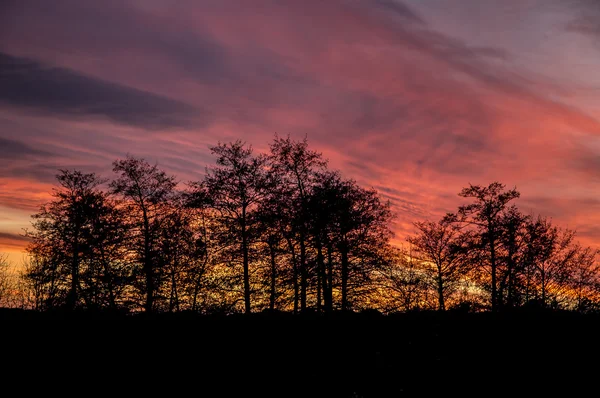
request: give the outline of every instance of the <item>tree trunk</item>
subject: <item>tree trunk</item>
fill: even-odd
[[[305,238],[303,233],[301,233],[300,240],[300,276],[301,280],[300,283],[301,293],[300,302],[301,310],[303,313],[306,309],[307,301],[307,280],[306,253]]]
[[[445,305],[443,289],[443,280],[442,269],[440,265],[437,266],[438,270],[437,284],[438,298],[438,310],[441,311],[445,311]]]
[[[325,285],[328,287],[325,291],[326,295],[325,296],[325,307],[326,311],[331,312],[333,309],[333,283],[332,285],[333,279],[333,249],[330,243],[327,248],[327,254],[328,258],[327,267],[327,282]]]
[[[192,300],[192,311],[196,311],[197,309],[197,300],[200,288],[200,275],[195,275],[194,287],[193,291]]]
[[[173,312],[175,308],[178,312],[179,310],[179,304],[177,291],[176,274],[176,262],[175,262],[172,267],[171,272],[171,290],[170,295],[169,312]]]
[[[294,246],[290,238],[286,237],[288,244],[292,260],[293,281],[294,295],[294,314],[298,314],[299,300],[299,294],[298,275],[297,264]]]
[[[276,278],[277,274],[276,261],[275,249],[274,244],[270,238],[269,241],[269,245],[271,265],[270,286],[270,294],[269,307],[272,312],[275,308],[276,290]]]
[[[321,312],[322,308],[322,286],[321,271],[320,268],[317,272],[317,289],[316,306],[317,312]]]
[[[100,248],[101,260],[104,270],[105,277],[106,283],[106,288],[108,291],[109,304],[109,308],[112,310],[116,309],[115,295],[114,291],[113,282],[113,276],[107,261],[105,251],[103,245]]]
[[[68,301],[68,309],[74,310],[77,304],[78,300],[79,273],[79,222],[76,222],[75,229],[75,234],[72,247],[72,255],[71,278],[71,284]]]
[[[497,291],[497,298],[498,310],[502,310],[508,302],[507,296],[508,272],[505,272],[501,277],[499,277],[497,282],[498,286]],[[507,270],[508,271],[508,267]]]
[[[496,274],[496,261],[495,244],[495,240],[491,231],[490,234],[490,252],[491,274],[491,308],[492,312],[496,312],[497,308],[497,297]]]
[[[531,268],[532,266],[530,260],[526,265],[525,273],[526,279],[525,301],[525,303],[528,303],[530,299],[531,279]]]
[[[321,240],[317,238],[316,244],[317,248],[317,265],[318,269],[317,302],[317,308],[319,312],[322,307],[322,297],[326,297],[327,284],[326,281],[324,260],[322,247]]]
[[[154,286],[153,269],[151,256],[150,251],[150,230],[149,221],[146,209],[142,201],[142,206],[144,229],[144,262],[143,266],[145,275],[146,283],[146,301],[144,307],[146,312],[150,314],[153,310],[154,290]]]
[[[545,270],[542,270],[541,275],[541,290],[542,295],[541,297],[542,305],[545,309],[546,305],[546,275]]]
[[[342,293],[341,291],[342,297],[342,302],[341,307],[342,311],[348,310],[348,293],[347,291],[348,285],[349,269],[347,244],[345,242],[340,246],[341,256],[341,269],[342,287],[341,285]]]
[[[245,206],[242,210],[242,218],[241,222],[242,232],[242,244],[243,262],[244,284],[244,293],[245,313],[247,314],[251,313],[250,295],[249,272],[249,264],[248,247],[246,225],[246,211]]]
[[[306,311],[307,297],[307,280],[306,257],[306,241],[305,243],[306,236],[304,220],[306,205],[306,195],[304,189],[303,181],[297,168],[297,165],[294,165],[294,174],[296,178],[300,200],[300,218],[301,222],[299,234],[300,252],[300,287],[301,291],[300,296],[300,307],[302,312]]]
[[[516,305],[515,301],[515,271],[516,273],[515,250],[513,249],[517,243],[511,241],[511,248],[509,252],[508,264],[508,268],[507,272],[508,274],[507,299],[507,307],[512,308]]]
[[[197,300],[199,293],[201,285],[202,279],[201,279],[205,272],[207,265],[209,259],[207,254],[204,255],[202,267],[200,270],[194,272],[195,276],[193,295],[192,306],[192,310],[195,311],[197,310]]]
[[[515,272],[512,268],[509,272],[508,290],[507,295],[507,304],[509,308],[513,308],[516,306],[515,281]]]

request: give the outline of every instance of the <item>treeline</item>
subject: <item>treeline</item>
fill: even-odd
[[[251,147],[240,141],[217,145],[210,150],[216,159],[201,181],[182,184],[155,165],[131,156],[113,163],[114,177],[109,179],[75,170],[61,170],[52,200],[33,215],[27,263],[11,292],[14,305],[42,310],[63,309],[112,310],[122,311],[223,313],[274,310],[290,311],[377,310],[384,312],[457,308],[496,311],[528,305],[584,311],[600,309],[600,271],[595,250],[577,244],[574,232],[553,226],[548,218],[523,214],[511,203],[520,193],[496,182],[486,186],[469,186],[459,194],[470,201],[438,221],[415,222],[417,232],[408,238],[406,248],[390,245],[392,214],[390,206],[374,189],[367,189],[329,169],[321,154],[310,149],[306,139],[298,141],[275,136],[268,153],[255,154]]]

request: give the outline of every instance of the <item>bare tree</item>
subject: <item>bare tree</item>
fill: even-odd
[[[592,310],[598,310],[600,303],[600,264],[598,260],[599,251],[588,247],[582,247],[577,245],[577,253],[574,259],[574,263],[570,273],[569,286],[574,292],[575,298],[572,308],[579,312],[586,312]]]
[[[431,286],[427,281],[428,277],[426,267],[422,262],[417,259],[410,249],[388,246],[385,255],[386,261],[384,266],[376,270],[374,281],[376,288],[372,300],[383,312],[409,311],[419,309],[435,308],[435,303],[430,300],[435,298],[435,293],[431,294]]]
[[[57,177],[60,186],[52,194],[54,200],[42,206],[39,212],[33,215],[32,230],[25,233],[32,240],[27,249],[30,255],[36,258],[37,272],[41,279],[52,286],[49,290],[52,294],[47,302],[51,306],[65,304],[68,308],[73,309],[79,304],[81,286],[80,282],[81,266],[83,260],[89,260],[91,241],[94,234],[93,227],[93,221],[103,205],[105,196],[98,188],[104,181],[92,172],[88,174],[77,171],[61,170]]]
[[[269,264],[268,271],[268,283],[269,309],[274,310],[282,289],[278,289],[278,283],[281,283],[282,269],[279,260],[284,252],[284,244],[286,240],[286,236],[290,238],[286,223],[289,219],[289,214],[286,210],[285,194],[278,179],[278,175],[274,173],[269,173],[270,184],[270,189],[262,199],[258,213],[258,218],[260,225],[260,233],[264,246],[262,255],[266,258],[265,262]]]
[[[254,156],[252,148],[239,140],[228,144],[219,144],[211,149],[212,153],[217,156],[217,166],[207,170],[207,174],[204,181],[213,207],[218,213],[217,217],[227,234],[225,238],[233,245],[239,241],[239,252],[243,268],[244,306],[246,314],[251,312],[250,263],[250,250],[255,240],[258,224],[256,215],[259,204],[268,192],[268,180],[265,168],[267,158],[262,155]]]
[[[491,278],[491,305],[492,311],[496,311],[498,304],[497,284],[498,268],[498,242],[502,232],[502,216],[509,202],[519,197],[520,195],[516,188],[504,191],[505,185],[498,182],[493,182],[489,186],[471,185],[460,192],[459,195],[465,198],[471,198],[475,202],[465,205],[459,206],[458,212],[455,216],[458,222],[469,225],[476,229],[480,235],[483,247],[487,252],[489,263]]]
[[[426,268],[434,281],[438,299],[438,310],[442,311],[446,310],[446,296],[455,288],[458,281],[463,277],[467,267],[465,238],[454,219],[446,217],[437,222],[429,221],[417,222],[413,223],[417,229],[417,233],[407,238],[408,242],[414,247],[415,253],[421,261],[432,265]]]
[[[527,229],[527,225],[530,221],[530,217],[523,215],[514,205],[507,208],[501,217],[501,233],[499,239],[499,248],[502,250],[498,257],[500,261],[504,266],[499,276],[498,299],[499,304],[508,308],[512,308],[518,305],[520,301],[519,294],[523,286],[523,265],[525,244]]]
[[[388,227],[392,216],[388,202],[382,202],[376,191],[362,188],[357,185],[355,181],[342,179],[337,173],[324,174],[320,182],[314,186],[312,195],[319,199],[309,207],[313,209],[320,207],[321,211],[316,210],[316,218],[313,222],[317,246],[322,242],[334,245],[340,257],[340,280],[341,309],[346,310],[351,308],[350,298],[351,294],[357,295],[360,288],[367,285],[373,268],[383,264],[380,257],[381,251],[387,244],[392,234]],[[333,287],[329,281],[331,277],[325,278],[322,253],[319,258],[320,278],[327,294],[331,294]],[[332,264],[328,264],[328,273],[332,273]],[[329,299],[326,299],[326,306],[330,306]]]
[[[13,285],[13,280],[11,272],[11,264],[9,261],[7,254],[0,253],[0,307],[6,307],[10,306],[9,302],[11,301],[11,288]]]
[[[290,204],[293,210],[291,224],[297,238],[300,251],[299,256],[300,290],[300,307],[302,311],[306,310],[307,304],[308,269],[307,264],[307,240],[308,228],[306,224],[307,218],[307,203],[311,188],[316,176],[316,172],[324,170],[327,164],[321,154],[308,148],[308,143],[306,137],[301,141],[293,141],[290,137],[282,138],[276,136],[271,146],[270,165],[273,171],[280,174],[281,184],[286,186],[290,194]],[[297,311],[297,302],[299,298],[295,297],[295,311]]]
[[[123,200],[122,205],[127,215],[127,222],[131,232],[131,242],[138,260],[141,264],[144,277],[145,286],[142,290],[145,295],[144,308],[146,312],[153,312],[157,288],[158,249],[157,244],[161,227],[168,210],[168,203],[174,196],[176,184],[175,177],[168,175],[156,165],[151,165],[142,158],[136,158],[129,155],[123,160],[118,160],[113,163],[113,171],[119,176],[110,183],[111,192],[120,196]]]
[[[570,278],[571,269],[576,259],[578,249],[574,242],[575,231],[569,230],[563,230],[553,225],[549,219],[544,217],[538,217],[527,225],[526,256],[529,260],[527,265],[530,269],[529,274],[530,281],[529,286],[530,292],[528,296],[536,300],[544,307],[559,298],[560,293]]]

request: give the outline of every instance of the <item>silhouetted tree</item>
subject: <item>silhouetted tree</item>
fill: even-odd
[[[87,267],[84,268],[80,278],[82,283],[81,294],[88,308],[107,308],[114,310],[127,307],[127,290],[131,283],[131,265],[127,254],[128,230],[124,222],[125,214],[105,193],[97,205],[89,221],[91,232],[86,242],[88,249]]]
[[[456,287],[457,282],[464,276],[467,267],[465,237],[453,218],[446,217],[437,222],[429,221],[417,222],[413,223],[417,229],[417,233],[407,238],[408,242],[414,247],[415,253],[420,260],[433,265],[425,268],[433,277],[438,299],[438,310],[442,311],[446,310],[445,299],[447,294]]]
[[[215,253],[220,251],[221,247],[216,236],[219,229],[215,222],[211,197],[204,182],[191,182],[183,197],[184,201],[185,212],[189,213],[193,227],[195,241],[192,259],[193,265],[186,274],[188,279],[187,288],[190,301],[189,307],[193,312],[210,306],[217,307],[209,303],[209,298],[214,291],[218,289],[218,284],[213,277],[216,258]]]
[[[384,202],[375,189],[366,189],[335,171],[329,171],[320,153],[310,150],[306,139],[297,141],[276,136],[268,154],[254,154],[252,147],[238,140],[211,148],[217,164],[207,169],[205,177],[180,193],[174,177],[143,160],[130,156],[112,163],[116,178],[103,190],[104,180],[95,175],[61,169],[52,199],[33,216],[33,230],[25,233],[31,240],[27,250],[29,255],[17,284],[6,284],[6,257],[0,255],[0,305],[39,309],[66,308],[132,310],[141,305],[145,311],[187,311],[232,313],[243,308],[247,314],[253,309],[350,310],[376,309],[386,312],[401,310],[457,308],[483,308],[491,303],[492,312],[533,302],[545,307],[589,311],[600,311],[600,266],[596,251],[575,242],[575,232],[554,227],[548,218],[527,216],[511,203],[520,193],[497,182],[487,186],[471,185],[458,195],[472,200],[436,222],[428,221],[415,222],[417,232],[408,238],[409,250],[390,245],[392,213],[389,202]],[[10,303],[6,300],[6,291],[19,290]]]
[[[271,265],[269,286],[270,290],[270,301],[284,296],[286,287],[291,284],[293,292],[291,298],[294,312],[297,313],[299,306],[300,290],[298,274],[299,270],[297,232],[297,210],[294,206],[293,188],[281,182],[282,175],[271,170],[268,175],[272,183],[267,195],[262,202],[258,214],[261,224],[261,235],[267,246],[269,261]],[[277,291],[276,278],[281,286]],[[281,261],[280,265],[277,260]]]
[[[175,192],[176,183],[174,177],[168,175],[156,165],[151,165],[143,159],[128,155],[125,160],[118,160],[113,163],[113,171],[119,176],[110,183],[111,192],[123,198],[122,206],[127,216],[127,224],[131,231],[130,243],[137,259],[141,263],[145,285],[142,290],[145,295],[144,308],[146,312],[152,312],[157,288],[158,244],[158,238],[165,218],[169,210],[168,204]]]
[[[491,305],[492,311],[496,311],[498,303],[497,284],[497,279],[498,259],[497,254],[500,237],[502,233],[502,216],[509,202],[519,197],[520,195],[516,188],[504,191],[505,185],[498,182],[493,182],[489,186],[471,185],[467,188],[464,188],[458,195],[467,198],[471,198],[475,202],[465,205],[459,206],[458,212],[455,216],[458,221],[473,226],[479,233],[481,238],[482,248],[487,251],[491,277]]]
[[[104,181],[92,172],[88,174],[77,171],[61,170],[57,177],[60,187],[52,192],[53,200],[42,206],[39,212],[33,216],[33,231],[27,231],[27,236],[32,240],[27,249],[31,256],[37,259],[35,273],[40,275],[35,279],[40,283],[49,284],[48,290],[47,305],[51,307],[62,304],[73,310],[78,304],[80,289],[80,276],[82,259],[89,259],[94,233],[94,221],[104,206],[105,196],[98,188]]]
[[[276,135],[271,146],[270,165],[274,173],[280,174],[280,180],[290,193],[290,204],[294,211],[291,225],[297,237],[300,250],[299,266],[300,276],[300,310],[305,311],[307,304],[307,284],[308,280],[307,257],[307,228],[306,222],[307,214],[307,200],[317,172],[323,170],[326,166],[327,162],[323,159],[321,154],[308,148],[308,143],[306,137],[301,141],[294,141],[289,137],[281,138]],[[295,311],[297,311],[297,296],[295,302]]]
[[[157,241],[159,268],[162,272],[158,274],[164,281],[159,285],[169,290],[163,293],[166,298],[168,312],[181,311],[181,303],[185,295],[184,291],[188,272],[192,272],[193,265],[198,254],[198,244],[202,246],[203,242],[199,242],[192,227],[191,213],[183,211],[183,202],[178,198],[174,198],[170,204],[170,208],[165,214]]]
[[[23,307],[38,310],[44,310],[52,308],[59,304],[57,284],[58,276],[53,263],[46,257],[38,256],[29,254],[27,261],[24,263],[20,279],[20,287],[23,298]]]
[[[257,212],[258,218],[260,225],[260,232],[264,245],[264,255],[268,264],[268,292],[269,310],[275,310],[276,302],[280,294],[277,290],[278,280],[282,271],[278,263],[278,260],[283,251],[282,246],[286,236],[290,239],[288,227],[288,223],[290,219],[288,209],[286,205],[286,195],[285,188],[278,179],[280,176],[274,172],[268,174],[270,188],[264,197]]]
[[[8,255],[0,253],[0,307],[4,306],[8,306],[9,296],[12,283],[10,269],[11,265],[8,259]]]
[[[244,306],[246,314],[251,312],[251,294],[249,268],[250,262],[250,248],[256,238],[257,222],[256,212],[259,204],[267,194],[269,186],[265,166],[267,159],[264,155],[253,156],[253,148],[240,141],[227,144],[219,144],[211,149],[212,153],[217,156],[217,166],[208,169],[204,182],[212,201],[212,205],[218,213],[217,217],[220,223],[225,226],[228,234],[226,238],[233,244],[239,241],[239,252],[241,257],[243,269],[244,299]]]
[[[572,269],[571,269],[569,281],[569,287],[573,290],[575,298],[572,308],[577,311],[581,312],[585,312],[599,309],[600,301],[600,264],[598,260],[599,251],[588,247],[582,247],[577,245]]]
[[[309,226],[314,246],[317,252],[316,258],[318,279],[317,284],[318,288],[317,307],[319,309],[321,305],[321,294],[323,299],[325,312],[333,310],[333,267],[334,225],[341,178],[337,172],[324,172],[318,174],[316,182],[312,192],[307,201],[307,211],[309,218]],[[325,253],[327,251],[328,262],[325,261]]]
[[[577,253],[577,248],[574,244],[574,231],[568,230],[562,230],[552,225],[549,219],[544,217],[538,217],[527,225],[526,250],[527,265],[529,269],[529,282],[527,298],[536,300],[543,306],[548,306],[551,292],[552,298],[557,299],[562,286],[569,278],[569,274]]]
[[[417,260],[410,249],[388,246],[384,255],[386,260],[383,267],[379,268],[376,272],[374,283],[376,287],[376,291],[372,299],[379,309],[386,312],[408,311],[420,309],[435,308],[435,304],[430,299],[436,298],[435,293],[430,295],[430,285],[427,281],[428,277],[426,267],[422,262]]]
[[[392,217],[389,204],[381,201],[376,191],[361,188],[352,180],[342,180],[334,176],[328,180],[327,194],[332,202],[331,207],[331,237],[340,255],[341,293],[341,309],[346,310],[350,308],[349,297],[349,284],[354,276],[354,287],[365,286],[368,281],[372,267],[380,265],[379,250],[387,244],[392,234],[389,228],[389,223]]]
[[[519,304],[519,294],[523,284],[523,253],[525,246],[525,236],[527,232],[526,227],[530,220],[530,217],[523,215],[514,205],[507,208],[501,217],[500,224],[500,229],[499,244],[501,251],[498,257],[500,261],[504,266],[499,278],[500,280],[498,290],[498,304],[511,308]]]

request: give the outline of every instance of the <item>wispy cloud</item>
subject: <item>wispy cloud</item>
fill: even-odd
[[[186,126],[190,124],[189,119],[199,112],[192,107],[181,102],[81,74],[69,69],[54,67],[31,60],[0,53],[0,102],[18,108],[23,107],[53,115],[77,117],[84,116],[102,116],[117,122],[152,129]]]
[[[581,101],[571,81],[583,81],[581,64],[600,65],[599,55],[585,51],[587,39],[568,32],[567,27],[592,35],[595,2],[585,0],[513,2],[474,0],[455,4],[451,14],[446,1],[346,0],[287,2],[268,0],[230,2],[181,0],[176,3],[110,0],[99,2],[58,0],[47,6],[32,0],[9,2],[0,15],[0,122],[1,156],[11,156],[11,161],[0,165],[0,182],[11,188],[0,196],[0,205],[27,208],[47,197],[32,191],[47,192],[56,168],[66,166],[109,173],[109,162],[129,152],[155,160],[184,180],[201,177],[204,164],[212,160],[207,147],[217,141],[241,138],[263,149],[276,133],[308,138],[344,174],[381,191],[398,212],[397,231],[400,237],[411,231],[412,220],[439,216],[462,202],[456,193],[469,182],[483,184],[496,180],[522,188],[525,205],[552,212],[557,222],[574,223],[589,231],[582,235],[593,241],[592,208],[584,203],[599,186],[594,172],[598,167],[600,124],[592,102]],[[553,78],[538,72],[544,64],[558,65]],[[565,47],[566,40],[576,38],[581,49]],[[562,54],[567,50],[577,53],[576,59]]]
[[[10,159],[19,159],[19,158],[32,156],[33,157],[47,157],[52,156],[52,154],[44,150],[32,148],[32,147],[20,141],[0,137],[0,157],[7,160]]]
[[[0,253],[3,253],[7,251],[11,251],[21,249],[29,242],[29,239],[24,236],[17,234],[1,232],[0,230]]]

